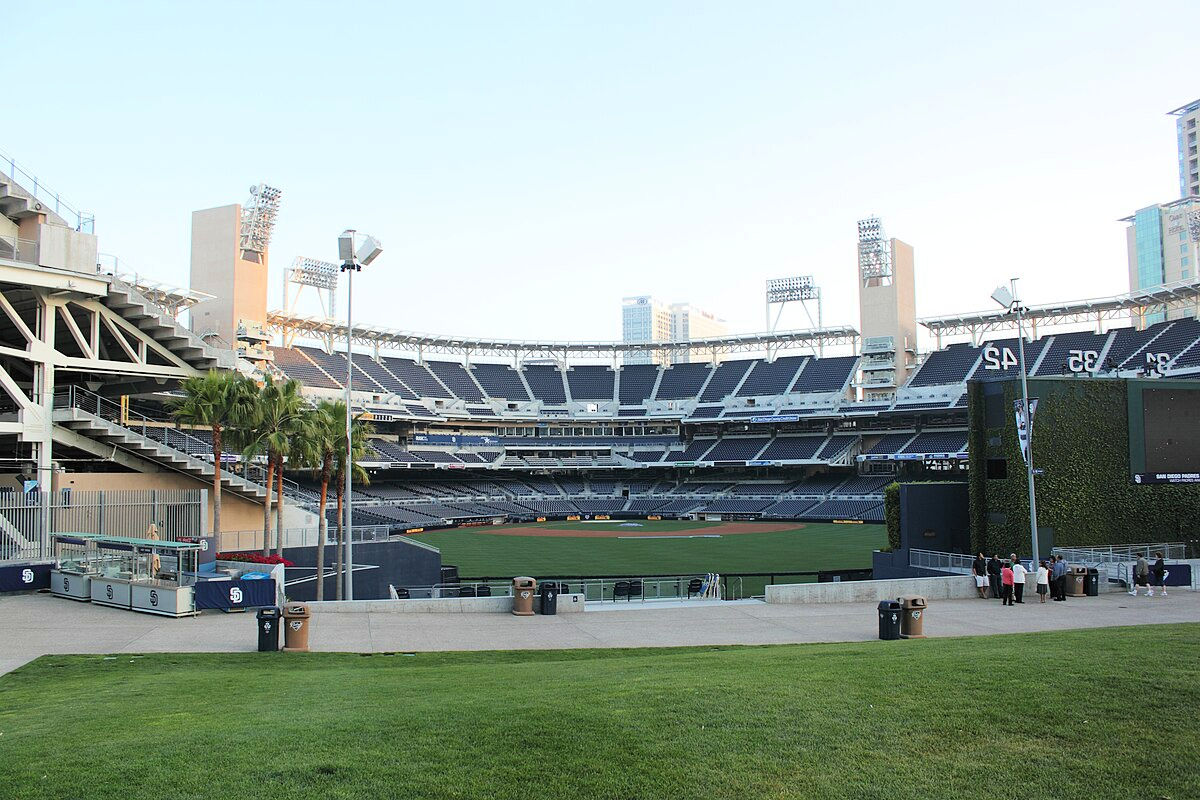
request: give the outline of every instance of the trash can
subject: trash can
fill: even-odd
[[[554,582],[545,582],[539,585],[540,613],[544,615],[556,615],[557,611],[558,593],[558,585]]]
[[[900,630],[902,606],[899,602],[885,600],[878,603],[879,627],[879,640],[898,640],[900,636]]]
[[[924,614],[927,607],[927,600],[922,596],[906,596],[897,598],[902,608],[900,631],[900,639],[925,638],[923,631]]]
[[[1086,567],[1072,567],[1068,573],[1064,576],[1065,582],[1065,595],[1073,597],[1081,597],[1085,596],[1085,582],[1087,571]]]
[[[532,616],[534,612],[533,607],[537,584],[532,577],[515,577],[512,582],[513,600],[512,614],[520,616]]]
[[[1099,593],[1099,569],[1094,568],[1087,568],[1085,578],[1085,595],[1091,597],[1096,597]]]
[[[256,615],[258,634],[258,652],[275,652],[279,650],[280,610],[276,607],[260,608]]]
[[[286,605],[282,615],[285,621],[284,630],[284,651],[297,652],[307,652],[308,650],[310,612],[306,604],[294,603]]]

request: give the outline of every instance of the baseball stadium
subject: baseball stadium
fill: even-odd
[[[325,258],[272,250],[277,223],[296,207],[330,202],[263,181],[191,214],[187,286],[103,253],[96,217],[47,187],[32,165],[0,152],[0,766],[2,798],[211,797],[250,792],[280,797],[830,797],[959,798],[1006,792],[1035,798],[1200,796],[1200,296],[1200,189],[1126,219],[1130,291],[1107,296],[1023,298],[1019,280],[998,275],[990,309],[919,316],[917,247],[890,233],[879,215],[843,220],[847,258],[837,285],[858,307],[825,309],[816,277],[801,274],[727,287],[767,309],[763,331],[521,340],[454,333],[471,309],[446,305],[446,331],[422,334],[349,314],[355,293],[386,289],[371,265],[390,254],[372,233],[330,230]],[[1184,183],[1199,101],[1177,110]],[[626,321],[660,313],[643,297],[622,304]],[[778,327],[784,309],[807,315],[807,328]]]

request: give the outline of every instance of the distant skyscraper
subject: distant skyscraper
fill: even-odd
[[[1193,195],[1173,202],[1149,206],[1122,220],[1129,224],[1126,230],[1130,291],[1183,281],[1194,280],[1197,274],[1197,240],[1200,236],[1200,196]],[[1179,308],[1167,315],[1164,311],[1150,312],[1134,322],[1141,327],[1168,319],[1176,319],[1195,315],[1187,309]]]
[[[727,331],[726,323],[711,313],[685,303],[666,304],[650,296],[634,296],[622,298],[622,342],[629,343],[683,341],[724,335]],[[667,363],[673,359],[666,352],[646,351],[630,351],[624,355],[624,364]],[[686,354],[681,354],[674,358],[675,363],[689,360]]]
[[[1168,113],[1176,117],[1180,187],[1181,197],[1200,195],[1200,156],[1198,156],[1198,139],[1197,134],[1200,127],[1200,98]]]

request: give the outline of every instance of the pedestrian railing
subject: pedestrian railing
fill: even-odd
[[[223,552],[243,552],[261,550],[263,546],[264,532],[262,528],[250,530],[226,531],[220,534],[219,550]],[[277,536],[277,530],[272,526],[269,535],[269,548],[274,549],[279,540],[284,548],[316,546],[319,536],[319,528],[314,526],[284,529],[281,536]],[[387,541],[390,537],[391,528],[387,526],[355,526],[352,530],[352,541],[356,542]],[[329,524],[326,533],[326,545],[336,544],[337,539],[337,525]],[[406,541],[418,547],[435,552],[440,552],[436,547],[405,536]]]
[[[930,569],[942,570],[967,574],[971,572],[974,556],[967,554],[952,553],[911,548],[909,552],[909,566]]]
[[[1136,561],[1140,557],[1152,560],[1155,552],[1161,552],[1166,559],[1186,559],[1186,542],[1162,542],[1158,543],[1124,545],[1103,547],[1053,548],[1052,555],[1060,555],[1070,564],[1104,564]]]

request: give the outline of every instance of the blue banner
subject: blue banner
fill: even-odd
[[[41,563],[39,564],[24,564],[0,567],[0,592],[27,591],[49,588],[51,563]]]
[[[267,607],[276,605],[276,592],[274,579],[256,580],[239,579],[228,581],[202,581],[195,585],[195,604],[197,609],[222,609]]]

